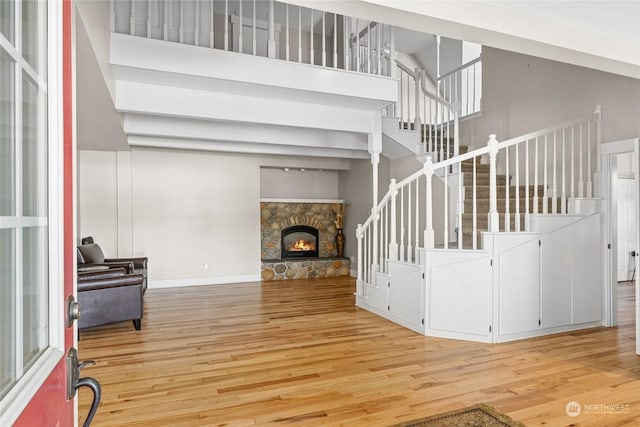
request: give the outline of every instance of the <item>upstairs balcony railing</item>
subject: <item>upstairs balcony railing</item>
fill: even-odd
[[[391,76],[392,66],[382,53],[385,46],[392,46],[393,30],[391,26],[380,23],[270,0],[111,0],[111,32],[136,36],[283,60],[368,74]]]

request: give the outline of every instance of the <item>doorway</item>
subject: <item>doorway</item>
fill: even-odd
[[[617,167],[616,193],[617,207],[616,205],[617,240],[617,255],[616,266],[617,272],[616,276],[619,283],[634,280],[635,276],[635,258],[637,250],[635,239],[635,204],[636,192],[634,188],[636,171],[630,168],[632,164],[632,153],[616,155]]]
[[[640,248],[640,235],[638,214],[640,210],[640,179],[638,171],[640,162],[640,138],[614,142],[602,145],[602,186],[604,199],[603,220],[605,243],[608,252],[605,257],[604,282],[605,286],[603,322],[605,326],[614,326],[618,324],[618,292],[633,296],[635,301],[636,353],[640,354],[640,320],[639,281],[637,276],[638,260],[637,252]]]

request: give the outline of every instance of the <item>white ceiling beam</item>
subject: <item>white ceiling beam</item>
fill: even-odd
[[[332,158],[355,159],[369,159],[369,155],[366,151],[358,150],[344,150],[331,148],[284,146],[273,144],[259,144],[219,141],[204,141],[175,138],[168,138],[150,137],[132,135],[128,137],[129,146],[164,148],[236,153],[263,155],[276,155],[299,156]]]
[[[255,97],[242,96],[212,92],[121,81],[116,81],[116,103],[115,107],[118,112],[124,112],[161,115],[199,119],[224,120],[239,122],[268,124],[284,126],[291,126],[359,133],[369,133],[373,131],[373,122],[378,112],[343,108],[307,103]]]
[[[343,132],[326,131],[315,129],[242,123],[237,122],[204,120],[195,120],[183,118],[125,113],[123,122],[125,134],[134,135],[222,141],[237,142],[242,142],[296,146],[358,150],[366,150],[367,144],[366,135]]]

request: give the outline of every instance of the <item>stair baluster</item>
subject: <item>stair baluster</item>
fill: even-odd
[[[504,225],[504,230],[507,232],[511,231],[510,226],[511,223],[510,218],[510,191],[509,193],[510,188],[509,175],[510,177],[509,170],[509,147],[506,147],[505,152],[505,174],[507,178],[505,181],[505,202]]]
[[[515,231],[518,232],[522,231],[521,228],[520,197],[520,176],[519,170],[520,166],[519,149],[520,144],[516,144],[514,148],[515,148],[515,206]]]
[[[561,150],[562,156],[562,182],[561,197],[561,201],[560,214],[567,214],[566,184],[566,149],[565,151],[566,138],[565,129],[562,129],[562,152]]]

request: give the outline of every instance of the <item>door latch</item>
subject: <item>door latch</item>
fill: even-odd
[[[85,427],[89,427],[97,411],[101,398],[101,387],[98,381],[90,377],[86,377],[80,378],[80,370],[89,365],[94,365],[96,361],[88,360],[81,363],[78,360],[77,350],[74,348],[70,348],[66,358],[67,376],[67,399],[70,400],[75,397],[77,389],[81,387],[87,387],[91,389],[93,393],[93,399],[89,413],[83,425]]]

